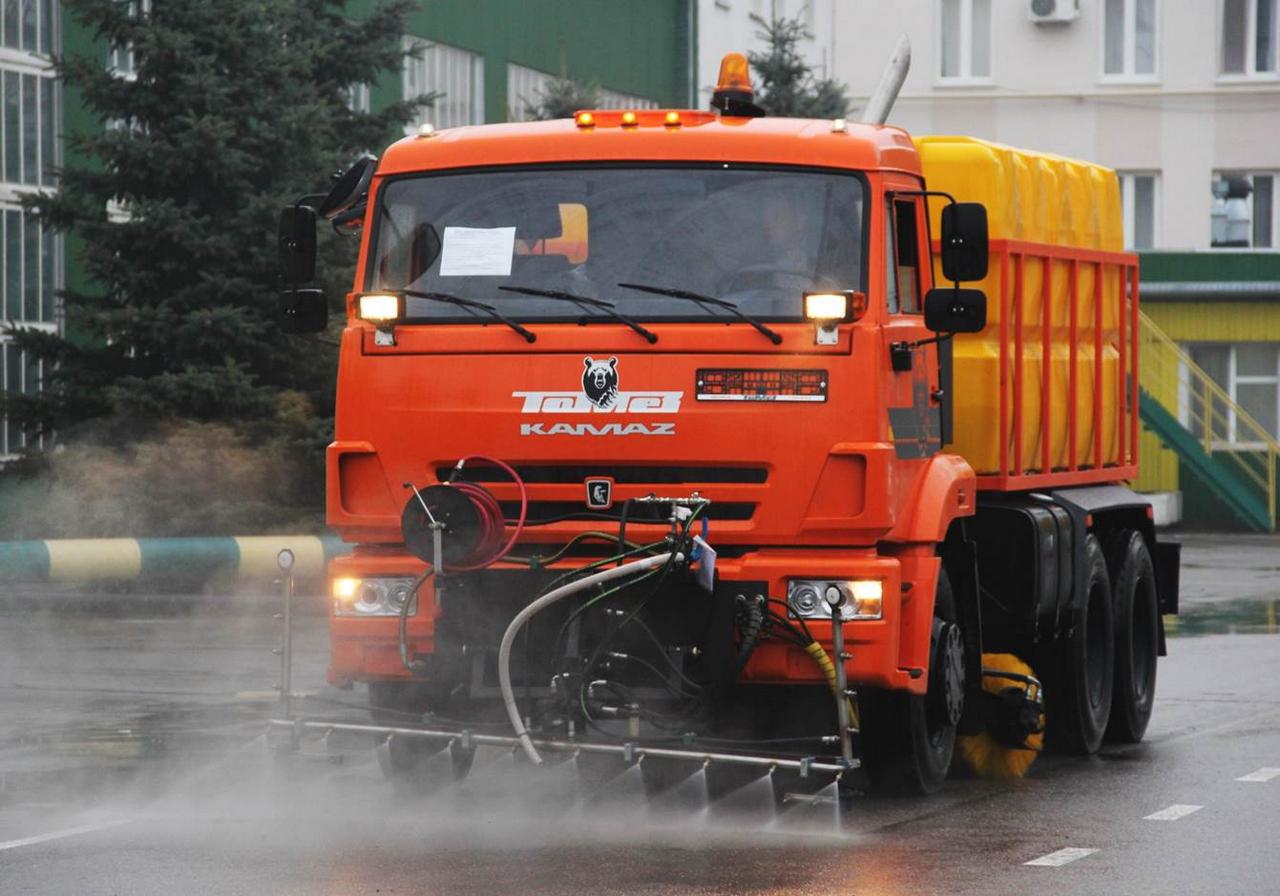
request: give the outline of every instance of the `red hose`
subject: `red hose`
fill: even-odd
[[[503,558],[517,542],[527,518],[528,498],[525,483],[514,469],[503,461],[485,455],[469,455],[458,461],[454,475],[460,473],[465,463],[472,460],[478,460],[494,465],[507,473],[519,489],[521,504],[519,516],[511,534],[504,542],[506,523],[501,507],[492,493],[479,484],[468,482],[450,482],[449,485],[468,497],[478,513],[481,528],[480,536],[474,549],[457,564],[450,564],[445,571],[458,572],[473,571],[485,568]]]

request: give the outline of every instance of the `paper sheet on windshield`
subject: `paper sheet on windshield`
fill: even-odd
[[[509,276],[511,272],[516,227],[485,228],[455,227],[444,227],[442,254],[439,272],[439,276]]]

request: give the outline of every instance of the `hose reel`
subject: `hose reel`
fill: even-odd
[[[473,571],[485,568],[505,556],[520,536],[527,514],[528,500],[525,485],[514,469],[501,461],[480,455],[472,455],[459,460],[447,482],[418,488],[409,483],[404,485],[413,492],[401,513],[401,530],[406,548],[415,556],[434,567],[439,563],[444,573]],[[520,491],[520,513],[509,537],[506,536],[507,525],[501,505],[493,493],[479,483],[456,480],[469,460],[480,460],[498,467],[508,474]],[[436,556],[435,539],[438,530],[440,534],[440,557]]]

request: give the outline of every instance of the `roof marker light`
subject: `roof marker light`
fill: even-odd
[[[417,136],[421,138],[429,138],[435,136],[435,130],[434,125],[430,122],[426,122],[419,126]]]
[[[670,111],[665,114],[664,122],[665,126],[671,128],[675,128],[681,126],[682,123],[680,113],[675,111]]]
[[[638,121],[636,113],[632,111],[626,111],[622,113],[621,120],[621,126],[625,128],[630,127],[637,127]]]
[[[575,121],[578,127],[582,129],[586,129],[594,127],[595,121],[594,116],[591,112],[585,111],[579,111],[575,117]]]
[[[831,126],[831,132],[835,133],[848,134],[848,126],[847,121],[844,117],[833,119]]]

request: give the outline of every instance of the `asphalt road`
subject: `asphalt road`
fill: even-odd
[[[271,599],[130,609],[117,619],[74,607],[77,598],[0,600],[0,893],[875,893],[1268,894],[1280,892],[1280,628],[1280,539],[1187,536],[1183,613],[1160,669],[1156,712],[1146,742],[1082,760],[1047,756],[1017,783],[953,779],[939,796],[918,800],[860,799],[842,816],[821,803],[767,816],[750,789],[738,794],[738,809],[760,807],[760,813],[726,812],[720,807],[676,813],[629,798],[622,784],[610,802],[583,810],[548,804],[544,788],[557,783],[517,773],[503,757],[480,761],[463,789],[430,795],[398,790],[382,779],[371,752],[336,742],[281,759],[269,752],[263,732],[278,671]],[[358,714],[328,701],[362,702],[364,695],[323,689],[324,622],[312,614],[298,624],[294,688],[315,692],[311,710]]]

